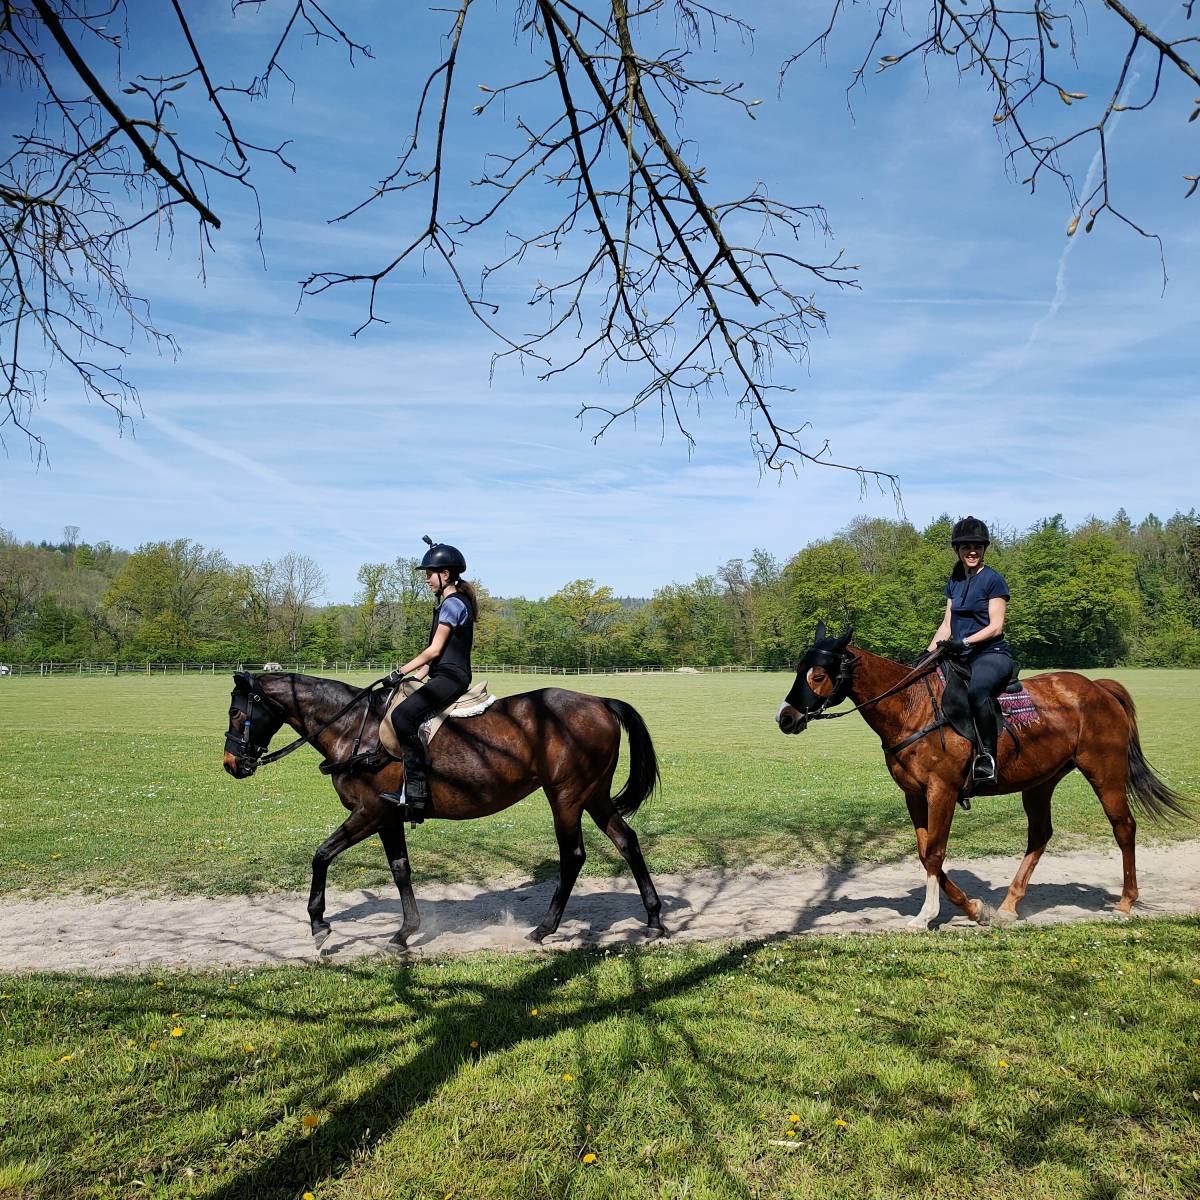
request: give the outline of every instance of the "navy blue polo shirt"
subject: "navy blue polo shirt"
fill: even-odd
[[[972,576],[956,579],[953,574],[947,581],[944,593],[951,603],[951,636],[963,640],[987,627],[989,621],[988,601],[992,598],[1010,599],[1009,589],[1002,575],[989,566],[985,565]],[[971,655],[999,650],[1012,656],[1009,647],[1002,636],[981,647],[973,643],[969,650]]]

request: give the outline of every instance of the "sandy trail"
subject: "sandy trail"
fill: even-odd
[[[314,961],[302,893],[241,897],[64,897],[9,900],[6,936],[0,944],[0,971],[129,972],[152,968],[202,968]],[[675,941],[747,940],[780,934],[853,933],[899,930],[920,909],[925,875],[916,860],[897,864],[869,864],[843,869],[815,866],[785,871],[751,867],[737,873],[710,871],[655,878],[664,902],[664,920]],[[553,890],[553,883],[418,884],[416,893],[423,924],[413,943],[413,954],[442,956],[479,950],[521,951],[533,948],[524,935],[541,919]],[[1084,851],[1049,854],[1042,860],[1022,909],[1022,920],[1040,924],[1087,920],[1109,915],[1120,888],[1120,859],[1115,848],[1106,852]],[[614,879],[580,878],[559,931],[543,944],[554,949],[639,942],[644,938],[644,914],[632,879],[625,875]],[[396,892],[330,892],[328,914],[334,929],[322,956],[337,961],[380,953],[402,918]],[[1139,848],[1139,916],[1200,912],[1200,840],[1170,846]],[[952,875],[968,893],[998,905],[1019,861],[1009,856],[953,862]],[[944,901],[940,925],[969,926],[970,922]]]

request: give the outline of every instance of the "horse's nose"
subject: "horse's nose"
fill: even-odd
[[[805,727],[807,723],[803,715],[786,703],[780,709],[776,719],[781,732],[785,734],[795,734],[801,732]]]
[[[253,769],[247,771],[243,766],[242,761],[230,752],[226,751],[224,755],[223,762],[224,769],[232,776],[236,779],[242,779],[247,777],[253,773]]]

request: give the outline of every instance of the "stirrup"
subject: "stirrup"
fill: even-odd
[[[410,801],[407,796],[407,789],[403,787],[399,792],[382,792],[378,794],[380,799],[397,811],[402,821],[408,821],[414,826],[424,821],[426,817],[426,806],[425,802]]]
[[[995,783],[998,779],[997,767],[995,758],[989,751],[981,750],[976,754],[972,764],[972,780],[977,783]]]

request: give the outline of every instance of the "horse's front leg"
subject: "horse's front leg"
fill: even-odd
[[[389,940],[387,947],[390,951],[400,953],[408,949],[408,939],[417,932],[420,926],[420,917],[411,883],[411,872],[403,823],[397,822],[380,828],[379,836],[384,848],[392,874],[400,895],[403,912],[402,926]]]
[[[944,871],[945,855],[957,797],[956,788],[939,780],[931,780],[923,797],[909,797],[909,807],[916,829],[919,855],[926,872],[926,895],[921,910],[906,926],[911,930],[927,930],[940,913],[940,889],[944,889],[949,900],[960,907],[973,920],[985,924],[991,911],[981,900],[969,898]]]
[[[363,840],[378,828],[378,818],[368,814],[360,808],[355,810],[318,848],[312,861],[312,878],[307,909],[315,948],[319,950],[330,935],[331,928],[324,918],[326,899],[326,885],[329,866],[333,860],[345,850]]]

